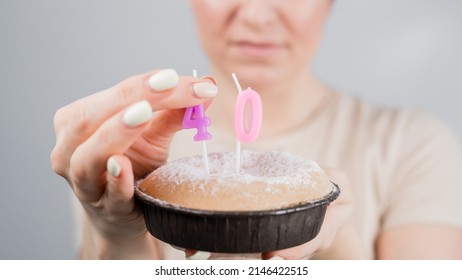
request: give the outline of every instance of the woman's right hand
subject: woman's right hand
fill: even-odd
[[[82,256],[90,258],[153,258],[157,257],[153,242],[146,230],[142,214],[135,204],[134,197],[134,180],[144,176],[166,162],[172,137],[180,129],[185,108],[203,103],[210,104],[211,100],[218,93],[213,78],[178,77],[174,70],[168,69],[131,77],[111,88],[81,99],[56,111],[54,122],[56,137],[56,144],[51,155],[52,166],[54,171],[66,179],[85,210],[86,218]]]

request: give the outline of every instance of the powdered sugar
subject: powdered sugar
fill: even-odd
[[[210,175],[204,170],[201,156],[183,158],[169,163],[159,168],[153,172],[140,183],[139,190],[150,196],[167,202],[171,204],[193,209],[228,211],[248,211],[270,209],[278,209],[324,198],[332,191],[332,186],[328,178],[315,162],[281,152],[257,152],[244,150],[241,154],[241,171],[237,173],[235,167],[235,153],[209,153]]]
[[[182,184],[187,181],[189,182],[215,180],[219,183],[228,181],[232,178],[234,182],[246,184],[256,181],[263,182],[268,185],[277,184],[293,185],[310,184],[310,173],[315,172],[322,172],[319,166],[313,161],[281,152],[258,152],[245,150],[241,152],[241,169],[239,174],[236,173],[235,166],[236,159],[234,153],[209,153],[210,177],[207,173],[203,166],[202,156],[183,158],[161,167],[155,171],[157,179],[169,181],[175,184]],[[264,190],[272,191],[270,187]],[[200,188],[200,185],[196,186]]]

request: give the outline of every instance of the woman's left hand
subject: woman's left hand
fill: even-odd
[[[358,235],[351,221],[353,205],[353,197],[347,176],[342,172],[336,169],[324,168],[323,169],[331,180],[340,186],[341,193],[338,199],[328,206],[322,227],[318,235],[312,240],[304,244],[294,247],[277,251],[267,252],[261,254],[260,256],[256,254],[238,255],[222,254],[203,252],[199,252],[192,250],[185,250],[186,257],[189,259],[245,259],[261,257],[263,259],[283,259],[292,260],[318,258],[351,259],[362,259],[367,258],[365,254]]]
[[[351,218],[353,207],[353,196],[350,188],[350,184],[346,174],[336,169],[324,168],[323,169],[332,181],[339,185],[341,192],[340,197],[328,206],[322,227],[318,235],[312,240],[304,244],[294,247],[277,251],[262,253],[262,259],[286,259],[290,260],[318,258],[353,259],[358,259],[366,258],[360,242],[359,237],[351,222]]]

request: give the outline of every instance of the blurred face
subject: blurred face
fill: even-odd
[[[255,86],[267,84],[279,80],[285,80],[307,69],[319,42],[325,20],[329,11],[331,0],[189,0],[195,14],[198,32],[203,48],[210,59],[214,70],[227,75],[235,71],[240,80],[244,82],[243,86],[250,84]]]

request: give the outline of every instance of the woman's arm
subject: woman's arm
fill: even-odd
[[[400,226],[384,230],[379,236],[377,240],[377,258],[382,259],[462,259],[462,229],[454,227],[439,225],[410,225],[408,226]]]
[[[389,172],[391,180],[382,182],[389,187],[388,198],[384,206],[381,218],[381,228],[376,239],[376,258],[383,259],[462,259],[462,205],[460,201],[462,194],[462,152],[459,139],[450,128],[433,117],[426,114],[415,112],[409,112],[404,114],[394,141],[390,143],[390,157],[394,162],[394,168]]]

